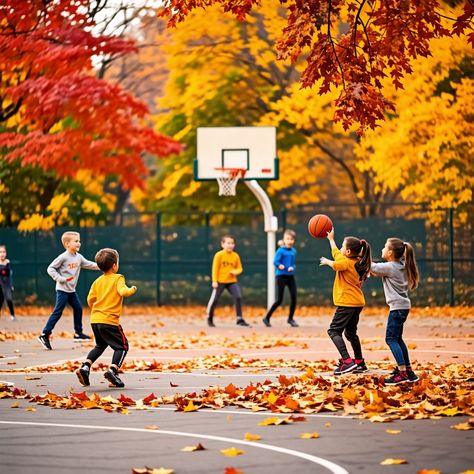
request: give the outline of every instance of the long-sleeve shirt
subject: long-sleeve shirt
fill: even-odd
[[[65,251],[56,258],[47,268],[47,272],[56,283],[56,290],[72,293],[76,291],[76,287],[80,273],[81,268],[84,268],[94,270],[98,270],[97,264],[84,258],[81,254]]]
[[[0,286],[4,286],[9,288],[13,288],[13,272],[11,268],[10,263],[7,259],[4,263],[0,263]]]
[[[104,274],[94,281],[90,289],[87,299],[88,304],[91,309],[90,323],[97,323],[108,324],[116,326],[120,324],[119,320],[122,312],[123,298],[131,296],[136,292],[136,288],[126,286],[124,275],[118,274]]]
[[[333,297],[334,305],[346,307],[358,307],[365,306],[365,299],[361,288],[362,284],[360,277],[355,267],[358,260],[349,258],[343,255],[342,254],[339,249],[335,248],[331,250],[334,261],[333,268],[336,272],[333,288]]]
[[[372,263],[371,267],[371,271],[376,276],[382,277],[382,280],[386,301],[391,310],[411,309],[411,302],[408,294],[409,288],[409,284],[404,263],[403,261],[393,261],[395,262]]]
[[[212,282],[225,283],[233,283],[237,282],[237,276],[243,272],[241,261],[239,256],[235,251],[229,252],[222,250],[216,253],[213,260],[212,269]],[[230,273],[233,270],[235,274]]]
[[[297,252],[293,247],[289,248],[285,246],[278,249],[275,255],[273,264],[276,268],[276,276],[285,275],[294,275],[296,268],[296,256]],[[283,265],[285,269],[278,269],[279,265]],[[294,269],[291,271],[287,270],[290,268]]]

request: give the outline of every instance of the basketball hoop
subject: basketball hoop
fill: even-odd
[[[236,187],[239,179],[244,177],[247,170],[242,168],[216,168],[214,169],[220,173],[216,177],[219,187],[219,196],[236,196]]]

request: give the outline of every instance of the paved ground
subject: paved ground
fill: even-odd
[[[13,400],[0,398],[0,470],[9,474],[82,472],[91,473],[130,473],[133,467],[167,467],[177,473],[223,473],[230,466],[247,474],[312,473],[416,473],[423,469],[435,469],[444,474],[457,474],[474,468],[473,431],[452,430],[449,426],[468,420],[462,417],[377,423],[343,416],[339,413],[306,415],[306,421],[276,426],[258,426],[259,421],[274,414],[267,412],[253,412],[239,409],[201,410],[191,413],[176,412],[173,406],[162,406],[144,411],[131,409],[127,415],[96,410],[59,410],[35,405],[36,411],[25,411],[31,404],[21,399],[18,408],[11,408]],[[334,359],[336,355],[325,333],[329,318],[301,318],[301,327],[293,330],[284,325],[284,318],[275,318],[275,328],[236,328],[229,319],[222,319],[216,329],[203,327],[200,319],[189,322],[164,321],[165,326],[157,328],[153,317],[134,317],[124,322],[125,331],[158,331],[176,339],[194,335],[197,339],[216,334],[224,344],[200,348],[198,343],[182,349],[131,349],[128,359],[179,360],[200,355],[230,352],[252,357],[319,360]],[[66,338],[54,338],[54,351],[44,351],[33,338],[0,342],[0,379],[35,394],[43,394],[48,391],[63,395],[83,390],[72,373],[19,373],[18,369],[82,358],[90,348]],[[242,386],[268,378],[274,380],[280,373],[291,374],[296,370],[276,367],[255,373],[247,369],[195,371],[191,373],[131,372],[124,374],[125,389],[109,389],[99,372],[94,373],[89,393],[95,392],[102,396],[123,394],[138,400],[152,392],[158,395],[195,392],[210,386],[232,384]],[[406,330],[407,341],[417,346],[410,351],[417,362],[441,361],[461,363],[474,362],[473,335],[473,319],[432,319],[412,319]],[[390,355],[383,343],[383,316],[365,319],[360,326],[367,361],[381,360]],[[257,342],[262,335],[293,341],[288,347],[234,349],[227,347],[224,341],[239,340],[252,334]],[[3,317],[0,321],[0,331],[22,334],[39,332],[45,317],[26,317],[12,324]],[[226,458],[219,450],[232,447],[244,450],[244,455]],[[387,458],[407,459],[408,464],[383,466],[379,463]],[[181,448],[198,444],[205,446],[205,451],[181,452]],[[71,331],[70,317],[66,317],[60,322],[59,331]],[[319,432],[319,439],[300,439],[302,432]],[[261,435],[260,441],[244,441],[246,432]],[[386,433],[386,429],[402,431],[396,435]],[[157,430],[144,429],[151,425],[159,426]]]

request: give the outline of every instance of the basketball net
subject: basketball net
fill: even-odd
[[[246,169],[236,168],[215,168],[221,174],[216,177],[219,187],[219,196],[236,196],[236,188],[239,178],[244,177],[246,172]]]

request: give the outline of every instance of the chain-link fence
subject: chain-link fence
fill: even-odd
[[[210,280],[211,263],[214,253],[220,249],[220,237],[227,232],[234,235],[237,242],[236,250],[241,256],[244,272],[239,279],[242,289],[245,304],[266,306],[266,236],[263,230],[263,217],[260,212],[208,213],[190,213],[122,214],[120,225],[95,227],[86,227],[80,218],[76,227],[58,228],[48,232],[19,233],[16,229],[0,228],[0,243],[6,244],[14,273],[15,304],[53,304],[55,295],[54,283],[46,273],[47,266],[63,249],[59,238],[65,230],[78,230],[81,234],[82,254],[92,261],[97,250],[103,247],[116,248],[120,253],[120,272],[126,276],[128,283],[138,285],[139,291],[129,303],[152,304],[206,304],[211,291]],[[330,215],[335,225],[337,244],[341,244],[344,236],[353,235],[365,239],[372,245],[374,258],[378,260],[387,237],[397,236],[414,244],[422,281],[412,297],[414,305],[474,305],[474,253],[472,221],[462,224],[458,215],[452,209],[432,211],[424,207],[404,204],[386,206],[378,217],[354,218],[360,211],[353,205],[326,205],[314,210],[282,210],[277,213],[280,229],[287,227],[296,230],[298,304],[303,305],[332,305],[333,271],[327,267],[319,267],[319,256],[330,256],[328,241],[311,239],[307,231],[307,223],[311,215],[320,212]],[[363,286],[368,305],[381,305],[385,303],[380,279],[372,278]],[[100,274],[83,269],[77,289],[80,298],[84,301],[91,283]]]

